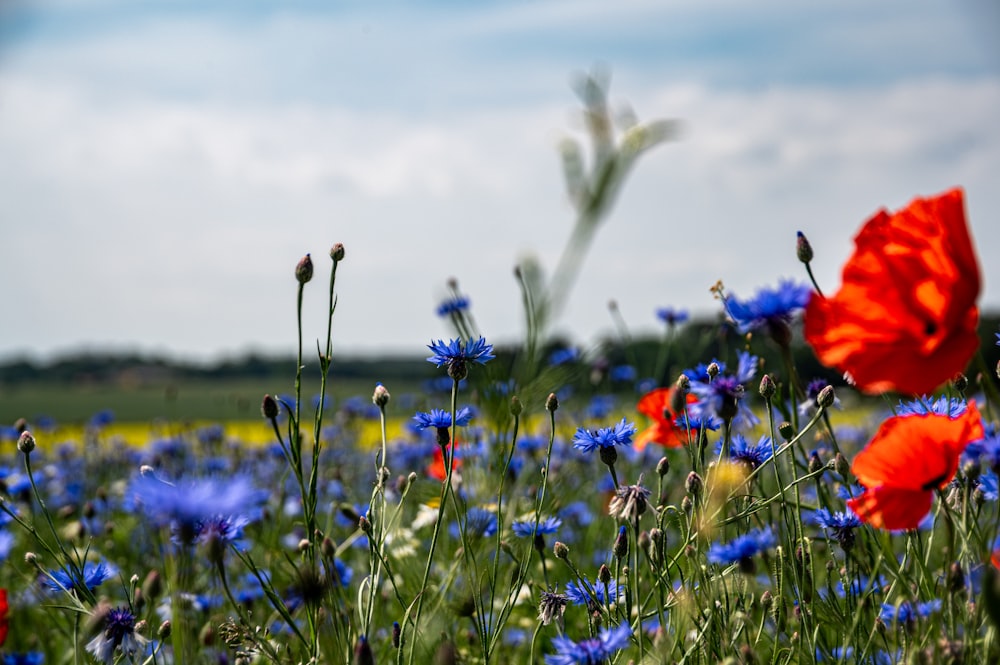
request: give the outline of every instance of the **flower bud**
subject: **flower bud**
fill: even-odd
[[[338,242],[333,245],[330,250],[330,257],[334,262],[338,262],[343,260],[345,255],[345,249],[343,244]]]
[[[846,458],[839,452],[834,456],[834,467],[837,473],[843,477],[846,479],[850,471],[850,465]]]
[[[602,584],[607,585],[611,582],[612,578],[612,574],[609,568],[606,564],[602,564],[599,569],[597,577]]]
[[[377,383],[372,398],[373,403],[380,408],[384,408],[389,401],[391,396],[387,389],[380,383]]]
[[[554,412],[558,409],[559,405],[558,399],[555,393],[550,393],[547,398],[545,403],[545,407],[547,411]]]
[[[331,560],[335,558],[337,548],[335,542],[328,536],[324,536],[321,541],[321,547],[320,545],[321,552],[324,558]]]
[[[657,474],[662,478],[668,474],[670,469],[670,465],[669,461],[667,457],[661,457],[657,464],[656,469]]]
[[[522,413],[523,407],[520,400],[515,394],[511,399],[510,407],[510,412],[512,416],[517,417]]]
[[[824,466],[816,450],[811,452],[808,462],[808,471],[811,473],[815,473],[819,471],[824,468]]]
[[[374,665],[374,656],[366,636],[361,635],[355,645],[354,650],[352,665]]]
[[[401,628],[398,621],[393,623],[392,632],[392,647],[398,649],[401,645]]]
[[[960,373],[951,381],[957,392],[964,394],[968,388],[969,382],[967,377],[964,374]]]
[[[794,436],[794,428],[792,424],[786,421],[779,424],[778,429],[779,433],[785,441],[790,441]]]
[[[19,435],[28,429],[28,421],[24,418],[19,418],[14,422],[14,427],[16,431]]]
[[[816,399],[819,406],[823,408],[828,408],[835,403],[836,398],[833,386],[827,385],[821,390]]]
[[[265,394],[262,400],[261,408],[261,412],[264,418],[271,420],[277,418],[279,411],[278,403],[271,395]]]
[[[569,550],[568,546],[558,540],[554,545],[553,550],[555,557],[561,559],[568,559]]]
[[[776,394],[776,386],[770,375],[765,374],[761,380],[759,388],[759,393],[765,400],[769,400]]]
[[[309,282],[313,275],[313,266],[310,255],[308,253],[297,263],[295,270],[295,277],[298,282],[303,285]]]
[[[799,261],[805,264],[810,263],[814,257],[813,249],[805,236],[801,231],[797,231],[796,254]]]
[[[700,475],[693,471],[688,474],[685,484],[685,488],[688,494],[689,494],[696,499],[700,496],[703,488],[703,481]]]
[[[17,449],[21,452],[26,455],[30,454],[36,447],[36,441],[30,431],[26,430],[20,433],[17,443]]]
[[[172,626],[170,620],[164,620],[160,625],[157,631],[157,635],[160,640],[165,640],[169,638],[172,632]]]
[[[624,525],[620,527],[619,532],[614,542],[612,550],[613,555],[618,559],[623,559],[627,557],[628,553],[628,542],[626,528]]]
[[[720,366],[716,362],[712,362],[706,367],[706,372],[710,380],[714,380],[720,372]]]

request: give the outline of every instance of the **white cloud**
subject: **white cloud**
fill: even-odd
[[[563,196],[555,145],[574,123],[563,52],[549,58],[512,51],[509,61],[473,47],[479,40],[495,47],[521,24],[541,32],[558,27],[563,5],[530,3],[414,26],[414,39],[402,39],[415,15],[343,18],[281,15],[234,28],[221,19],[181,17],[59,43],[27,43],[0,68],[0,187],[6,259],[0,265],[9,305],[27,324],[9,327],[1,353],[22,348],[56,350],[80,341],[135,343],[200,356],[251,346],[290,348],[294,335],[292,266],[306,250],[321,258],[334,241],[347,245],[335,327],[342,349],[418,351],[427,339],[448,333],[432,313],[446,278],[455,275],[472,297],[478,322],[491,339],[513,339],[520,329],[519,297],[510,270],[522,252],[536,252],[550,268],[571,228],[572,213]],[[869,214],[960,183],[967,188],[970,216],[979,247],[997,246],[1000,230],[991,221],[1000,209],[993,181],[1000,167],[1000,78],[992,74],[906,76],[889,83],[843,86],[823,82],[719,87],[698,74],[734,63],[731,55],[714,59],[701,41],[683,79],[653,64],[616,69],[612,99],[629,99],[641,118],[677,117],[685,123],[684,138],[642,158],[589,258],[563,322],[582,340],[611,327],[605,304],[612,297],[637,329],[653,328],[655,307],[671,304],[708,312],[716,307],[707,288],[719,278],[739,294],[803,272],[792,251],[795,230],[806,231],[817,250],[817,271],[824,284],[834,284],[854,232]],[[609,17],[603,3],[588,3],[567,18],[567,28],[603,25],[611,35],[634,29],[648,37],[660,7],[636,0]],[[986,264],[985,304],[1000,306],[1000,266]],[[677,11],[695,25],[712,17],[688,3]],[[309,313],[310,330],[323,330],[321,316]],[[842,15],[830,33],[834,40],[849,20]],[[322,286],[309,293],[318,311]],[[864,37],[859,52],[877,47]]]

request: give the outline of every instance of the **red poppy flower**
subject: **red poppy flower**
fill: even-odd
[[[7,637],[9,626],[9,607],[6,589],[0,589],[0,647],[5,643]]]
[[[891,417],[883,423],[869,444],[856,456],[851,469],[866,490],[859,496],[848,500],[847,505],[864,521],[875,527],[893,530],[915,529],[930,509],[934,490],[945,487],[952,479],[958,467],[959,457],[969,443],[985,436],[980,415],[974,402],[970,402],[965,412],[956,418],[934,413]]]
[[[428,476],[436,480],[443,482],[447,477],[447,470],[445,466],[443,452],[439,445],[434,452],[433,461],[427,467],[425,471]],[[456,458],[453,462],[453,470],[457,470],[461,468],[462,463],[461,459]]]
[[[637,404],[637,411],[647,416],[653,420],[653,424],[638,434],[633,443],[633,447],[637,450],[642,451],[648,443],[655,443],[668,447],[680,447],[688,443],[688,430],[675,424],[676,415],[670,410],[675,388],[657,388],[644,395]],[[686,398],[688,404],[697,402],[697,397],[689,393]],[[697,437],[697,430],[691,430],[692,439]]]
[[[954,189],[933,198],[916,199],[905,208],[892,214],[882,210],[869,219],[855,238],[855,251],[844,267],[841,290],[830,298],[812,297],[805,311],[805,337],[823,364],[847,373],[860,390],[870,393],[893,391],[910,394],[926,394],[964,370],[979,346],[977,300],[980,290],[980,272],[965,217],[962,189]]]

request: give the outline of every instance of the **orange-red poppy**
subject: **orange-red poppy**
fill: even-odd
[[[883,209],[868,220],[855,238],[855,251],[843,268],[842,287],[833,297],[812,297],[805,311],[805,337],[822,363],[845,372],[860,390],[870,393],[893,391],[910,394],[926,394],[964,370],[979,346],[977,300],[980,290],[980,271],[966,220],[962,189],[953,189],[938,196],[912,201],[906,208],[891,214]]]
[[[436,480],[443,482],[447,477],[447,471],[444,460],[443,449],[439,446],[435,449],[432,462],[427,467],[425,471],[428,476]],[[462,460],[456,457],[453,461],[453,470],[457,470],[461,468]],[[453,448],[449,443],[449,448]]]
[[[934,490],[943,488],[951,481],[957,470],[960,456],[968,444],[985,436],[980,415],[974,402],[970,402],[965,412],[956,418],[934,413],[891,417],[883,423],[869,444],[855,458],[851,470],[866,489],[860,496],[848,500],[847,505],[864,521],[875,527],[896,530],[915,529],[930,510]]]
[[[5,643],[7,637],[9,626],[9,607],[6,589],[0,589],[0,647]]]
[[[671,403],[675,388],[657,388],[644,395],[637,404],[637,411],[647,416],[654,421],[651,425],[637,435],[633,443],[633,447],[641,452],[648,443],[655,443],[668,447],[680,447],[688,443],[688,430],[675,424],[676,415],[671,410]],[[697,396],[688,394],[686,398],[688,404],[697,402]],[[697,431],[692,429],[691,434],[692,438],[697,438]]]

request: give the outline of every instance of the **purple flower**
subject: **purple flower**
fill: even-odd
[[[629,644],[632,632],[630,625],[627,621],[615,628],[602,628],[597,637],[589,638],[576,642],[566,637],[560,636],[553,637],[553,644],[557,653],[545,656],[545,665],[602,665],[608,662],[615,652],[625,648]]]
[[[711,416],[740,425],[754,425],[760,422],[743,401],[745,390],[743,385],[753,379],[756,374],[758,363],[758,358],[746,352],[740,352],[736,375],[722,374],[720,365],[720,374],[713,379],[691,380],[691,393],[697,396],[699,401],[690,406],[690,411],[699,417]]]
[[[432,409],[429,413],[421,412],[416,413],[413,419],[416,423],[417,429],[442,428],[451,428],[451,416],[450,412],[438,409]],[[470,407],[464,407],[456,412],[456,426],[467,426],[473,416],[473,413]]]
[[[852,548],[855,542],[855,529],[861,526],[861,520],[849,509],[842,512],[832,512],[824,508],[820,508],[815,513],[813,519],[816,524],[827,530],[846,553]]]
[[[104,561],[95,563],[89,561],[84,563],[82,571],[78,574],[65,568],[57,570],[50,570],[46,576],[42,577],[42,585],[50,591],[71,591],[85,586],[91,591],[118,572],[116,567]]]
[[[688,320],[689,316],[687,310],[676,309],[672,307],[664,307],[656,309],[656,316],[669,326],[673,326],[677,324],[682,323]]]
[[[99,661],[109,665],[115,661],[114,653],[117,649],[130,660],[148,641],[140,635],[135,634],[135,617],[127,608],[119,607],[109,610],[104,620],[104,629],[99,632],[96,637],[87,644],[86,649]]]
[[[477,340],[468,339],[464,344],[461,339],[453,339],[446,343],[442,340],[433,341],[428,347],[433,353],[427,360],[441,367],[446,365],[451,366],[459,362],[465,363],[474,362],[483,364],[496,357],[492,354],[493,348],[492,344],[487,344],[484,338],[481,337]]]
[[[589,452],[601,448],[609,448],[616,445],[629,447],[632,443],[632,436],[637,432],[634,423],[628,423],[624,417],[618,424],[608,428],[601,428],[595,431],[589,431],[584,428],[578,428],[573,440],[573,447],[584,452]]]
[[[453,315],[468,309],[470,305],[469,299],[464,296],[455,296],[440,303],[436,311],[438,316],[443,317]]]
[[[735,563],[740,563],[741,567],[746,568],[750,562],[752,557],[759,553],[775,546],[777,541],[770,528],[753,531],[738,537],[728,543],[713,543],[709,549],[707,559],[709,563],[721,565]]]
[[[752,298],[742,301],[734,297],[727,298],[725,302],[727,313],[735,321],[740,332],[745,333],[766,327],[773,334],[776,328],[783,328],[782,332],[786,332],[788,323],[796,311],[805,307],[812,295],[812,289],[808,285],[795,283],[790,280],[782,280],[776,289],[762,288]]]
[[[531,537],[533,532],[537,535],[548,535],[556,532],[563,522],[559,518],[550,516],[540,520],[536,526],[534,520],[529,520],[515,521],[511,526],[514,534],[520,537]]]
[[[757,444],[749,444],[741,434],[734,434],[729,447],[729,459],[734,462],[744,464],[751,470],[755,470],[772,455],[772,443],[770,437],[762,435]],[[722,443],[721,439],[716,448],[716,454],[721,454]]]

